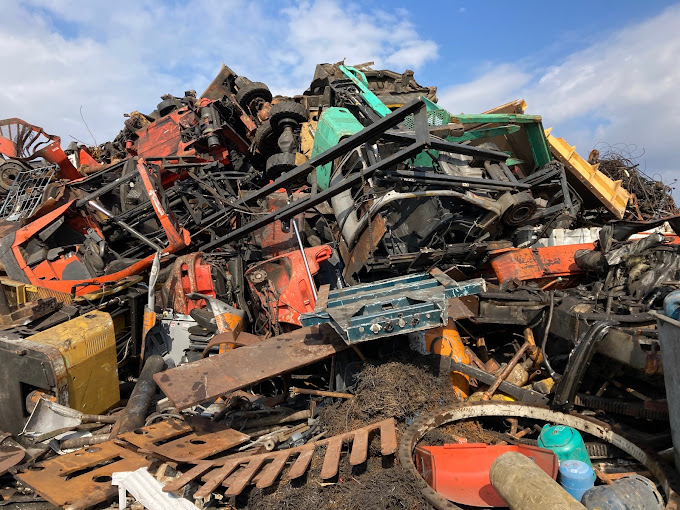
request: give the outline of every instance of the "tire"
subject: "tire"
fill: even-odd
[[[257,129],[253,141],[255,147],[263,156],[268,157],[279,151],[278,145],[277,144],[278,136],[274,131],[269,120],[265,120]]]
[[[291,101],[284,101],[272,105],[269,114],[269,120],[273,126],[280,130],[283,128],[283,123],[290,122],[300,123],[308,121],[309,113],[305,107],[299,103]]]
[[[26,169],[24,165],[15,161],[8,161],[4,163],[0,163],[0,190],[5,193],[9,192],[19,172]]]
[[[166,99],[158,104],[157,109],[160,117],[164,117],[176,109],[177,105],[173,99]]]
[[[272,98],[272,95],[266,84],[259,82],[252,82],[238,89],[235,97],[237,102],[244,110],[252,115],[255,115],[259,109],[254,101],[258,100],[262,103],[271,102]]]
[[[267,159],[266,166],[266,174],[269,179],[277,179],[283,172],[287,172],[296,167],[295,160],[297,156],[293,153],[279,153],[273,155]]]

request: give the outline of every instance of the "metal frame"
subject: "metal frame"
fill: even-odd
[[[393,131],[390,136],[400,142],[409,144],[399,151],[383,159],[374,162],[361,172],[351,174],[341,181],[321,192],[311,194],[305,198],[294,202],[272,213],[252,221],[205,245],[202,250],[209,251],[218,248],[278,220],[285,221],[325,201],[338,194],[359,184],[372,176],[378,171],[410,158],[428,148],[434,148],[450,152],[478,156],[497,161],[505,161],[507,154],[498,152],[434,139],[430,135],[425,101],[421,98],[407,104],[361,131],[343,140],[332,148],[302,164],[264,187],[237,202],[234,206],[246,206],[282,188],[288,189],[291,184],[306,176],[318,166],[331,162],[340,156],[365,144],[387,136],[387,131],[395,127],[411,114],[414,116],[415,134],[401,134]]]

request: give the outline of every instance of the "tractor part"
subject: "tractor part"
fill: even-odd
[[[61,148],[60,143],[60,137],[47,134],[42,128],[17,118],[0,120],[0,154],[24,163],[40,158],[59,166],[60,170],[59,174],[64,179],[75,180],[82,177]]]
[[[145,432],[140,434],[138,429],[119,434],[117,439],[121,444],[128,443],[139,449],[140,453],[150,454],[177,462],[188,463],[196,462],[221,453],[248,440],[249,436],[235,430],[201,420],[189,418],[185,421],[174,418],[168,418],[156,423],[149,424],[140,429]]]
[[[296,157],[295,153],[283,152],[274,154],[267,159],[266,166],[266,174],[268,179],[275,179],[279,177],[284,173],[288,172],[296,167]]]
[[[395,135],[404,146],[391,155],[376,162],[363,171],[350,174],[342,181],[321,192],[310,194],[308,198],[292,202],[286,206],[270,214],[261,216],[202,246],[205,251],[211,251],[277,220],[286,220],[321,203],[342,192],[370,179],[377,171],[389,168],[420,153],[427,148],[473,156],[477,156],[494,161],[506,161],[507,155],[502,152],[438,140],[431,137],[427,123],[427,111],[423,100],[416,100],[400,108],[384,118],[375,122],[354,135],[344,139],[335,146],[319,155],[308,160],[289,172],[243,198],[234,205],[240,206],[255,202],[282,188],[285,188],[299,179],[306,178],[316,167],[330,162],[356,148],[385,136],[386,132],[401,123],[407,116],[412,115],[415,128],[414,135]]]
[[[8,193],[12,188],[18,175],[22,172],[28,170],[33,170],[26,163],[22,163],[18,161],[9,160],[2,163],[0,163],[0,189]]]
[[[264,261],[253,265],[245,272],[252,294],[258,298],[263,310],[267,310],[271,323],[297,326],[301,325],[300,318],[302,313],[313,313],[316,304],[315,291],[310,281],[305,264],[306,260],[312,275],[317,274],[320,269],[319,264],[329,259],[333,252],[328,244],[304,249],[305,257],[302,257],[302,252],[293,251]]]
[[[240,86],[235,96],[237,103],[248,113],[254,117],[263,107],[266,103],[270,103],[272,100],[272,94],[269,89],[264,83],[258,82],[250,82]],[[239,77],[236,80],[238,85]]]
[[[92,200],[89,200],[87,205],[104,216],[110,221],[123,229],[139,241],[147,245],[158,253],[163,251],[163,248],[158,245],[136,230],[134,229],[124,222],[120,220],[111,212],[107,210]]]
[[[586,243],[562,246],[552,246],[533,248],[523,248],[491,252],[491,266],[500,283],[515,279],[522,282],[535,282],[540,286],[553,282],[558,278],[562,278],[554,288],[566,288],[574,286],[584,277],[585,273],[576,263],[574,258],[577,251],[583,249],[592,249],[592,244]]]
[[[680,479],[674,470],[655,453],[647,452],[613,431],[610,425],[589,417],[553,411],[545,407],[512,402],[491,402],[464,403],[450,405],[419,416],[404,433],[401,439],[398,456],[400,464],[413,475],[415,482],[420,488],[426,500],[437,510],[463,510],[458,506],[447,500],[431,488],[419,473],[413,461],[412,454],[419,441],[431,430],[447,424],[474,418],[493,417],[512,418],[525,418],[569,426],[607,442],[623,451],[645,466],[660,485],[667,501],[665,508],[669,510],[675,509],[680,502],[680,496],[677,491],[680,486]]]
[[[42,497],[54,505],[72,510],[84,510],[115,497],[118,489],[110,484],[114,473],[124,471],[133,471],[141,467],[149,467],[152,462],[143,455],[111,441],[105,441],[94,446],[85,448],[78,451],[53,457],[48,460],[19,469],[15,477],[33,489]]]
[[[278,136],[275,132],[269,119],[267,119],[258,126],[253,139],[253,146],[265,157],[271,156],[279,150],[277,143]]]
[[[204,425],[199,421],[186,422],[175,419],[170,419],[121,434],[114,440],[108,440],[72,453],[57,456],[45,461],[21,468],[16,477],[54,505],[74,510],[84,510],[114,497],[117,491],[111,484],[113,473],[131,471],[151,465],[153,458],[172,459],[178,462],[195,462],[224,451],[245,441],[249,437],[234,430]],[[196,427],[194,432],[191,425]]]
[[[0,219],[18,220],[32,217],[38,208],[44,201],[50,185],[55,180],[58,167],[55,165],[33,168],[24,163],[16,161],[8,161],[0,166],[2,182],[1,186],[3,190],[6,184],[10,185],[5,198],[0,209]],[[4,173],[6,168],[9,173]]]
[[[183,315],[188,315],[193,309],[206,307],[206,302],[201,296],[194,299],[188,297],[189,294],[206,295],[214,298],[216,296],[212,274],[211,266],[204,261],[202,251],[178,257],[171,268],[170,273],[161,291],[163,307],[170,308]]]
[[[575,147],[569,145],[564,139],[554,137],[551,133],[552,128],[547,128],[545,133],[551,152],[556,158],[564,164],[572,180],[571,184],[575,186],[580,195],[589,197],[593,206],[605,207],[616,219],[623,219],[630,196],[628,192],[622,185],[622,180],[614,181],[598,170],[598,165],[592,165],[585,160],[575,151]]]
[[[275,104],[271,107],[268,118],[273,128],[280,132],[288,125],[298,126],[302,123],[308,121],[309,113],[307,109],[302,104],[292,101],[283,101]]]

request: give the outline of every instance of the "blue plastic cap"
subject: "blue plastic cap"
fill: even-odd
[[[577,460],[568,460],[561,463],[559,470],[563,475],[568,475],[572,478],[576,477],[577,478],[583,477],[584,478],[590,478],[593,472],[592,468],[585,463],[581,461]]]

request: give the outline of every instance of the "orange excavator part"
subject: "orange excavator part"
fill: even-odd
[[[448,325],[428,330],[424,333],[425,347],[430,353],[450,358],[454,361],[460,363],[469,364],[470,360],[465,351],[465,347],[457,330],[453,321],[449,319]],[[453,391],[460,400],[466,399],[470,393],[469,376],[455,371],[449,373],[449,377]]]
[[[19,161],[27,162],[38,158],[42,158],[51,163],[58,165],[60,169],[59,173],[61,178],[72,180],[81,179],[81,175],[70,161],[60,146],[60,137],[48,134],[40,127],[31,124],[19,118],[12,118],[0,120],[0,154]]]
[[[551,288],[566,288],[576,285],[584,274],[583,270],[575,264],[574,256],[577,251],[583,249],[590,250],[595,247],[592,243],[533,248],[513,249],[506,251],[492,252],[491,266],[501,284],[506,281],[513,279],[522,282],[535,281],[540,287],[547,286]]]
[[[315,308],[316,300],[305,267],[300,251],[293,251],[267,260],[254,265],[248,269],[245,274],[252,292],[260,301],[264,309],[269,308],[276,311],[276,320],[280,323],[301,326],[299,318],[302,313],[312,313]],[[333,251],[328,244],[304,249],[312,276],[319,272],[319,264],[331,258]]]

